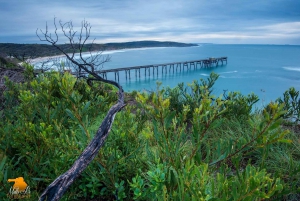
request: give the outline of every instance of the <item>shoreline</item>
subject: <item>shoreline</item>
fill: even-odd
[[[96,51],[88,52],[84,52],[82,53],[83,57],[87,57],[86,56],[91,54],[93,55],[100,54],[106,55],[107,54],[111,54],[119,52],[130,51],[142,50],[151,49],[171,48],[180,48],[175,46],[174,46],[172,47],[148,47],[130,48],[124,48],[112,50]],[[66,58],[66,56],[62,54],[60,55],[50,56],[40,57],[33,59],[31,59],[29,63],[33,65],[36,64],[49,61],[51,62],[51,60],[56,59],[62,58],[60,59]],[[75,57],[77,56],[78,58],[79,54],[80,53],[75,53]],[[70,53],[69,55],[71,55]]]
[[[52,56],[40,57],[33,59],[31,59],[29,63],[33,65],[34,64],[40,63],[43,62],[47,62],[45,61],[57,58],[62,58],[66,56],[64,55],[55,55],[57,56]]]

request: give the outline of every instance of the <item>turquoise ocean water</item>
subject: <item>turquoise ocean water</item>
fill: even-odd
[[[260,104],[263,105],[282,96],[283,92],[290,87],[294,87],[300,91],[300,46],[284,45],[236,45],[202,44],[196,47],[170,48],[155,48],[127,50],[108,52],[111,56],[111,61],[105,64],[103,69],[108,69],[143,65],[158,64],[203,59],[210,57],[217,57],[228,56],[228,61],[227,65],[210,68],[204,68],[182,72],[168,73],[162,75],[160,69],[158,76],[152,76],[152,69],[150,75],[144,76],[144,70],[141,70],[141,78],[136,79],[134,70],[131,71],[131,79],[125,79],[125,73],[120,73],[120,83],[123,87],[125,91],[140,90],[156,90],[156,81],[161,81],[163,86],[175,87],[179,82],[190,83],[194,80],[198,80],[201,78],[207,78],[212,71],[220,75],[220,76],[214,88],[214,94],[218,96],[223,94],[223,90],[234,91],[238,91],[245,95],[253,92],[260,97]],[[114,80],[114,74],[109,72],[108,78]]]

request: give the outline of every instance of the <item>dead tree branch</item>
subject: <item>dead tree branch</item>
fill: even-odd
[[[51,44],[63,53],[71,63],[78,67],[79,71],[83,70],[88,74],[93,76],[93,78],[87,79],[88,83],[95,80],[114,85],[119,89],[118,94],[118,102],[111,107],[99,128],[95,136],[83,152],[74,163],[72,167],[53,181],[45,190],[41,195],[39,200],[42,201],[46,200],[53,201],[58,201],[69,187],[95,157],[100,149],[103,145],[109,133],[116,114],[118,112],[124,107],[125,107],[123,90],[121,85],[113,81],[104,79],[95,72],[96,67],[102,66],[105,62],[109,61],[109,56],[101,60],[101,54],[92,54],[90,51],[90,57],[86,58],[83,56],[84,48],[90,36],[91,25],[84,20],[78,37],[78,41],[76,43],[76,38],[77,32],[73,30],[72,22],[62,23],[60,20],[60,26],[64,35],[68,40],[70,47],[71,53],[69,54],[58,45],[58,37],[56,21],[54,20],[55,31],[53,37],[48,31],[48,27],[46,24],[46,31],[38,30],[36,33],[41,41],[45,41]],[[79,53],[80,60],[75,59],[75,53]]]
[[[102,51],[100,50],[93,52],[92,49],[95,39],[93,39],[91,43],[87,44],[90,37],[91,26],[88,22],[84,20],[81,26],[81,30],[77,38],[77,32],[73,30],[73,25],[71,21],[64,23],[61,21],[59,21],[59,25],[63,34],[66,39],[67,37],[67,43],[70,47],[66,50],[62,49],[62,47],[58,46],[59,37],[58,32],[58,28],[55,17],[54,20],[54,28],[55,26],[54,35],[54,39],[51,34],[48,30],[48,26],[46,23],[46,30],[44,31],[40,29],[36,29],[36,34],[41,41],[47,42],[51,44],[55,47],[67,57],[67,59],[71,61],[74,65],[74,66],[78,67],[79,73],[82,70],[88,70],[87,73],[94,72],[97,70],[100,70],[100,67],[103,67],[103,64],[110,61],[110,55],[104,56],[102,55]],[[87,53],[90,55],[85,58],[83,54]],[[75,58],[76,54],[78,54],[80,59]],[[87,49],[90,51],[83,51]]]

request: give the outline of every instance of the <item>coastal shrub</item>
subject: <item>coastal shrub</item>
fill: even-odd
[[[7,58],[7,56],[1,54],[0,57],[0,67],[9,68],[14,68],[18,67],[18,61],[17,63],[16,59]]]
[[[88,129],[93,120],[108,108],[111,103],[117,99],[113,96],[108,96],[109,91],[102,92],[103,86],[96,85],[89,87],[84,80],[77,80],[71,75],[67,73],[63,75],[54,72],[41,75],[27,83],[21,84],[17,84],[7,81],[7,90],[5,93],[5,105],[3,113],[4,117],[1,123],[0,140],[1,138],[0,152],[7,158],[5,167],[9,170],[5,175],[3,183],[7,190],[8,183],[6,182],[8,178],[14,178],[22,175],[31,186],[32,192],[41,193],[48,183],[54,179],[60,174],[67,170],[91,139],[91,135]]]
[[[284,108],[287,112],[285,113],[283,117],[286,119],[287,119],[296,124],[300,121],[300,102],[299,91],[297,91],[293,86],[283,93],[283,98],[278,98],[277,101],[278,103],[283,104],[284,104]]]
[[[162,90],[151,94],[152,98],[151,104],[148,103],[149,98],[147,94],[138,94],[137,99],[141,108],[145,113],[151,123],[147,129],[151,137],[146,148],[149,167],[148,171],[137,174],[130,183],[132,191],[136,199],[149,199],[154,196],[160,199],[182,200],[187,191],[180,182],[179,175],[182,171],[185,171],[185,175],[182,179],[189,184],[189,188],[193,185],[197,186],[198,181],[192,173],[186,165],[192,163],[198,167],[204,164],[208,165],[215,174],[223,171],[232,176],[240,179],[243,171],[253,168],[251,158],[260,157],[268,157],[269,151],[273,144],[282,142],[291,143],[286,137],[288,132],[280,129],[280,124],[282,120],[280,117],[284,112],[281,105],[275,104],[270,105],[270,110],[265,110],[261,119],[257,122],[257,118],[253,117],[249,120],[248,129],[240,133],[231,133],[225,136],[215,131],[225,127],[222,124],[233,120],[223,120],[222,118],[226,113],[231,100],[222,100],[221,97],[214,99],[212,95],[208,92],[203,94],[199,103],[199,107],[194,109],[192,123],[191,132],[187,128],[186,119],[190,110],[189,106],[183,106],[183,112],[178,114],[174,111],[170,110],[171,104],[169,99]],[[280,179],[266,180],[260,187],[269,186],[271,191],[270,195],[264,194],[267,191],[261,190],[262,194],[254,193],[252,198],[249,193],[250,199],[255,198],[267,198],[275,193],[279,193],[282,189]],[[191,193],[186,199],[190,200],[198,198],[205,198],[205,194],[196,196]],[[246,199],[245,194],[240,194],[240,197],[234,199]],[[234,187],[228,185],[228,192],[232,192]],[[259,165],[257,159],[256,162],[258,166],[264,167],[263,162]],[[275,180],[277,184],[271,187]],[[261,169],[262,172],[266,173],[265,169]],[[259,186],[255,186],[254,189],[259,189]],[[229,179],[228,175],[224,178]],[[267,180],[271,183],[267,184]],[[249,184],[245,181],[245,185]]]
[[[190,107],[190,111],[188,113],[188,118],[192,118],[192,113],[196,107],[197,108],[200,104],[201,100],[207,95],[211,95],[211,94],[213,90],[212,88],[219,77],[220,76],[214,73],[211,73],[209,78],[207,78],[207,80],[201,78],[200,83],[196,80],[186,86],[182,83],[178,84],[177,86],[173,88],[168,87],[164,90],[164,96],[170,99],[170,109],[176,111],[177,113],[181,113],[183,111],[184,105]],[[213,97],[209,97],[213,99],[215,98]]]
[[[220,172],[216,174],[209,169],[208,164],[196,165],[192,162],[186,163],[183,169],[177,171],[172,168],[168,169],[163,169],[164,165],[159,164],[156,169],[148,171],[144,179],[138,175],[132,179],[131,188],[134,193],[134,200],[153,200],[154,197],[158,200],[235,200],[249,200],[268,199],[278,192],[282,190],[283,186],[281,183],[280,179],[274,179],[264,170],[260,170],[257,168],[248,165],[243,172],[238,173],[238,175],[233,175],[229,177],[225,171]],[[174,182],[174,179],[177,186],[177,189],[171,192],[167,192],[166,184],[170,182]],[[167,180],[167,174],[171,174],[175,176],[173,181]]]
[[[246,96],[242,94],[239,92],[230,92],[227,94],[223,94],[223,96],[225,100],[231,100],[226,103],[227,110],[226,115],[223,116],[226,116],[228,118],[237,118],[244,121],[245,120],[249,119],[249,118],[253,113],[253,108],[254,104],[258,102],[259,100],[258,96],[253,93],[249,94]]]
[[[208,80],[196,81],[186,87],[180,86],[176,89],[158,89],[151,93],[134,92],[135,102],[127,106],[115,116],[115,120],[105,144],[91,163],[65,194],[62,200],[259,200],[272,198],[285,199],[297,194],[299,189],[299,146],[298,137],[281,127],[285,113],[284,104],[272,103],[260,113],[252,113],[251,109],[256,99],[255,95],[243,96],[237,93],[227,94],[232,98],[216,97],[212,94],[212,88],[217,76],[213,73]],[[4,111],[5,117],[1,122],[0,139],[0,170],[2,170],[0,192],[7,192],[12,184],[7,183],[7,179],[23,176],[31,188],[32,194],[31,200],[35,200],[52,181],[70,167],[95,134],[109,107],[117,100],[115,90],[109,86],[95,83],[89,87],[84,80],[78,80],[69,74],[51,73],[41,75],[25,84],[16,85],[8,83],[9,88],[5,95],[8,104]],[[6,195],[2,193],[0,198],[4,201]],[[238,118],[243,115],[243,122]]]
[[[249,118],[252,112],[254,104],[258,102],[259,100],[258,96],[252,93],[246,96],[238,92],[229,92],[228,94],[224,93],[222,98],[218,98],[214,95],[212,95],[213,87],[219,76],[212,72],[207,80],[200,79],[200,84],[198,81],[194,81],[186,87],[183,82],[173,88],[167,87],[164,91],[164,96],[170,99],[170,109],[176,111],[177,113],[181,113],[183,109],[184,105],[190,107],[190,110],[188,114],[188,119],[192,119],[192,113],[195,108],[199,107],[201,100],[205,98],[209,98],[213,100],[213,102],[218,101],[218,104],[220,104],[227,108],[226,110],[226,114],[223,115],[223,117],[230,118],[237,118],[241,120],[245,120]]]
[[[257,163],[264,167],[268,172],[272,172],[273,175],[280,178],[283,185],[283,189],[281,193],[277,197],[278,200],[299,200],[300,196],[300,179],[299,181],[300,173],[300,151],[299,153],[300,147],[299,134],[292,132],[288,134],[288,139],[291,140],[291,143],[278,143],[273,145],[268,151],[270,152],[267,157],[257,157]]]

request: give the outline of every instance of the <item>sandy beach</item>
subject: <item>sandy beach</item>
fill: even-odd
[[[66,56],[62,54],[63,55],[50,56],[44,57],[40,57],[33,59],[30,60],[31,65],[32,64],[35,64],[43,62],[46,62],[54,59],[63,58]]]
[[[94,57],[97,54],[108,55],[106,54],[111,54],[119,52],[130,51],[141,50],[152,49],[163,48],[167,48],[165,47],[144,47],[140,48],[128,48],[112,50],[102,51],[84,52],[83,55],[83,57],[87,57],[91,55],[91,53]],[[31,65],[32,64],[35,64],[49,61],[57,59],[62,59],[66,57],[65,55],[61,54],[62,55],[48,56],[44,57],[40,57],[33,59],[30,60]],[[75,57],[79,57],[79,53],[77,53],[76,52]],[[69,55],[71,55],[70,53]]]

